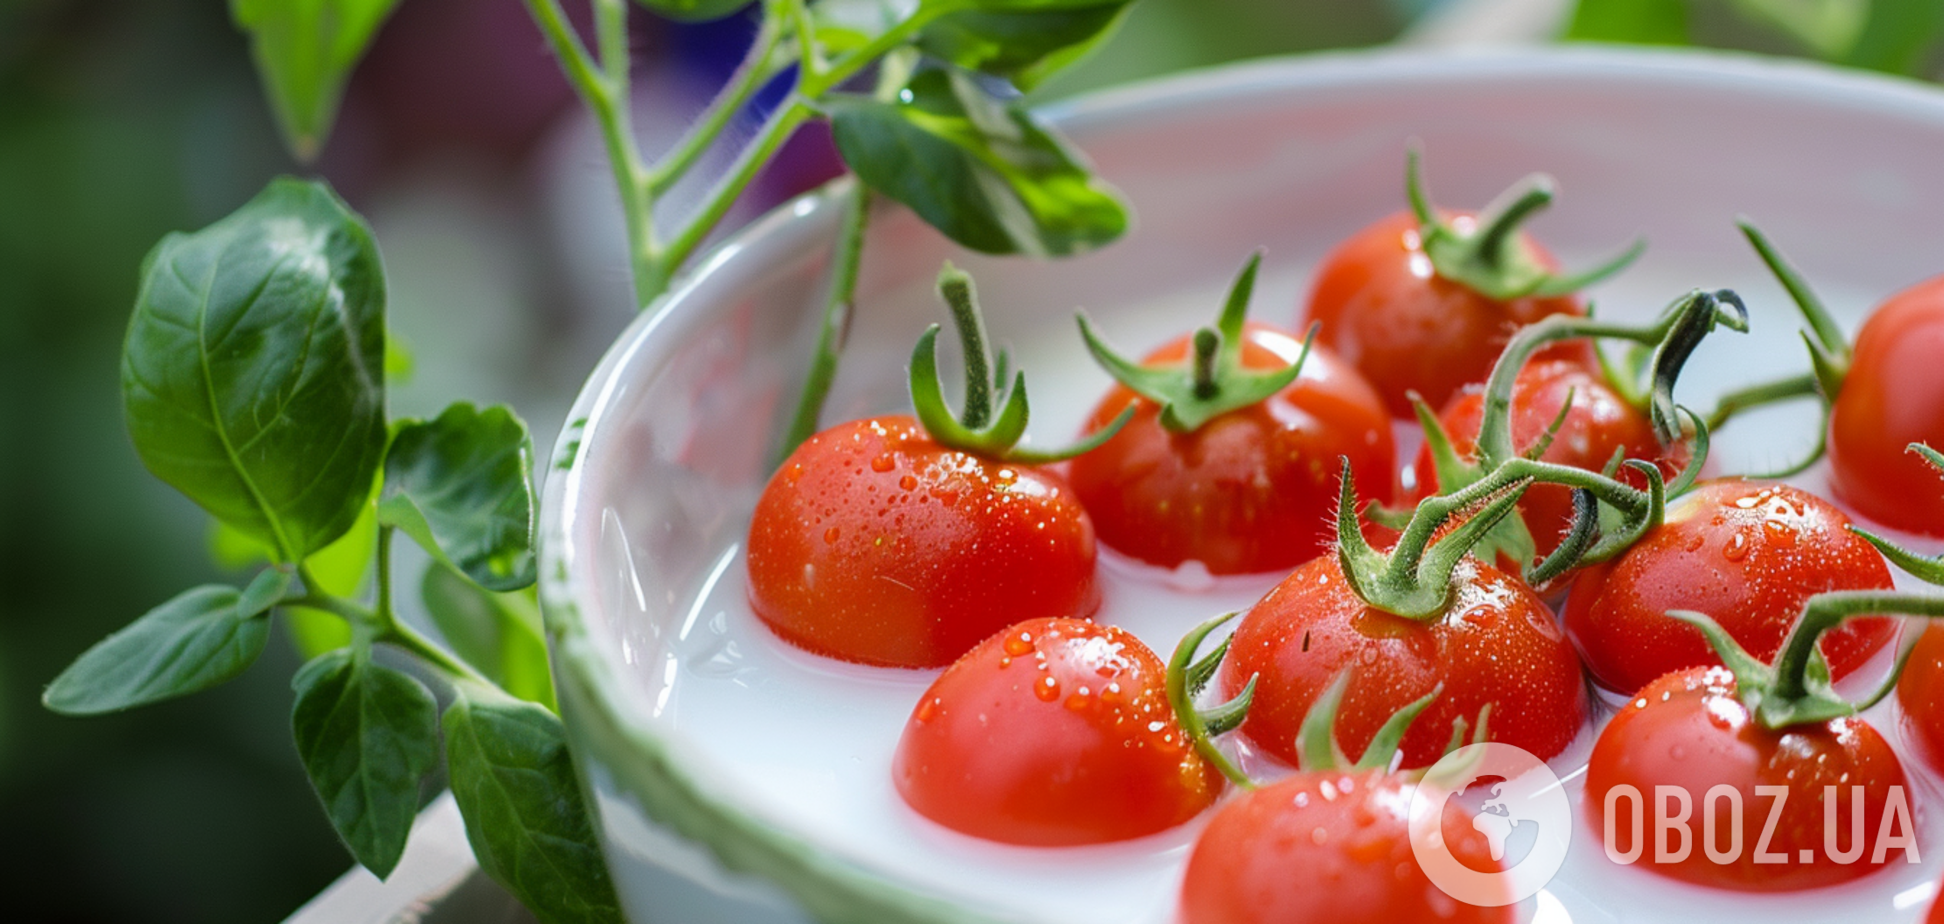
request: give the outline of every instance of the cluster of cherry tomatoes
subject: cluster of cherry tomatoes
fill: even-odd
[[[1752,810],[1732,820],[1800,864],[1708,863],[1699,851],[1655,871],[1724,888],[1779,891],[1844,881],[1905,857],[1838,860],[1822,851],[1825,782],[1876,831],[1905,775],[1899,756],[1829,685],[1862,668],[1898,635],[1891,611],[1935,616],[1937,600],[1894,593],[1885,553],[1911,574],[1944,583],[1944,566],[1855,528],[1836,503],[1778,481],[1702,478],[1709,428],[1762,401],[1816,396],[1828,407],[1827,443],[1837,497],[1869,522],[1944,537],[1944,479],[1905,444],[1944,442],[1944,278],[1920,285],[1885,302],[1850,347],[1796,271],[1751,227],[1748,235],[1809,318],[1813,372],[1733,394],[1707,418],[1673,405],[1671,388],[1688,354],[1709,331],[1747,320],[1733,292],[1691,292],[1649,326],[1595,322],[1572,292],[1624,265],[1638,248],[1591,272],[1568,277],[1517,225],[1551,198],[1550,182],[1535,176],[1477,214],[1435,211],[1422,192],[1414,154],[1407,184],[1412,208],[1360,231],[1321,266],[1295,332],[1246,319],[1260,254],[1246,263],[1217,319],[1133,363],[1081,315],[1084,343],[1119,383],[1098,404],[1078,445],[1053,452],[1022,445],[1029,410],[1024,375],[988,350],[970,279],[948,266],[939,283],[966,355],[963,409],[952,412],[937,381],[935,326],[914,349],[910,379],[915,415],[856,420],[818,433],[786,459],[757,504],[747,546],[751,608],[780,638],[822,655],[873,665],[945,669],[914,708],[890,771],[899,793],[919,814],[966,834],[1017,845],[1064,846],[1136,838],[1180,825],[1220,804],[1193,848],[1182,890],[1183,921],[1511,921],[1511,909],[1460,904],[1433,887],[1410,854],[1407,830],[1413,776],[1467,737],[1517,745],[1543,760],[1558,756],[1589,722],[1587,680],[1631,698],[1599,735],[1588,773],[1588,821],[1603,824],[1612,787],[1735,787],[1752,807],[1778,785],[1798,794],[1782,823]],[[1164,569],[1196,562],[1213,574],[1287,573],[1208,658],[1194,655],[1213,623],[1190,634],[1170,664],[1099,612],[1095,544]],[[1925,761],[1944,771],[1944,626],[1924,634],[1895,688]],[[1296,772],[1257,789],[1214,741],[1231,729]],[[1425,445],[1401,478],[1392,420],[1421,424]],[[1631,341],[1638,364],[1609,364],[1597,339]],[[1485,869],[1494,862],[1461,836],[1452,848]]]

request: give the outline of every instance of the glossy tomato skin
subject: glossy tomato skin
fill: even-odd
[[[1191,433],[1173,433],[1161,424],[1159,405],[1118,384],[1097,407],[1087,423],[1089,433],[1105,427],[1131,403],[1135,414],[1116,436],[1070,463],[1068,478],[1092,517],[1102,543],[1142,562],[1169,568],[1197,559],[1215,574],[1255,573],[1289,568],[1332,548],[1339,460],[1346,457],[1365,496],[1389,501],[1397,460],[1387,411],[1363,377],[1324,348],[1315,348],[1307,358],[1297,381],[1264,401],[1217,417]],[[1283,369],[1301,353],[1301,340],[1264,326],[1251,324],[1240,356],[1245,369]],[[1186,362],[1191,342],[1185,337],[1150,353],[1147,365]]]
[[[891,416],[854,421],[819,433],[799,447],[773,476],[756,506],[748,538],[749,596],[754,612],[780,637],[810,651],[854,662],[903,667],[944,666],[998,630],[1024,618],[1092,615],[1100,602],[1095,580],[1096,537],[1083,508],[1064,479],[1046,469],[995,462],[937,445],[911,417]]]
[[[1302,324],[1322,322],[1318,340],[1358,369],[1372,383],[1395,418],[1414,419],[1408,395],[1414,390],[1434,408],[1443,406],[1462,386],[1484,381],[1511,336],[1522,327],[1554,314],[1583,315],[1585,310],[1575,296],[1525,297],[1499,302],[1437,275],[1423,252],[1416,218],[1402,211],[1370,225],[1340,244],[1318,269]],[[1546,347],[1538,357],[1575,360],[1591,367],[1597,360],[1588,341],[1571,339]],[[1549,267],[1550,257],[1521,233],[1521,240]],[[1449,217],[1453,225],[1468,230],[1473,217],[1459,213]]]
[[[1372,609],[1351,592],[1335,556],[1323,556],[1300,567],[1264,597],[1239,622],[1223,669],[1222,684],[1230,697],[1240,692],[1252,675],[1262,675],[1242,731],[1261,748],[1289,763],[1296,764],[1295,741],[1303,719],[1316,700],[1348,668],[1352,675],[1337,718],[1336,740],[1346,754],[1360,755],[1386,719],[1442,683],[1445,690],[1413,723],[1402,742],[1403,768],[1426,767],[1440,758],[1459,717],[1474,725],[1482,708],[1490,702],[1489,739],[1516,745],[1546,760],[1560,753],[1580,731],[1588,706],[1579,661],[1543,602],[1526,585],[1488,565],[1467,558],[1456,570],[1454,599],[1443,617],[1422,623]]]
[[[1409,819],[1413,785],[1397,777],[1371,773],[1316,771],[1297,774],[1241,796],[1226,804],[1202,832],[1187,861],[1181,897],[1180,924],[1513,924],[1516,906],[1480,907],[1456,901],[1433,884],[1417,863],[1410,846]],[[1460,863],[1482,871],[1496,868],[1485,837],[1469,824],[1446,824],[1446,843]]]
[[[1514,446],[1523,452],[1545,434],[1564,406],[1568,409],[1557,435],[1540,458],[1545,461],[1596,472],[1602,471],[1618,450],[1627,458],[1655,461],[1667,480],[1677,476],[1690,457],[1686,444],[1662,448],[1648,417],[1615,393],[1601,372],[1575,360],[1539,360],[1529,362],[1515,378],[1511,399],[1511,430]],[[1543,483],[1530,486],[1518,504],[1541,558],[1556,549],[1574,513],[1570,487]],[[1439,421],[1461,457],[1474,453],[1484,407],[1482,387],[1462,390],[1441,411]],[[1411,469],[1414,487],[1408,499],[1413,502],[1440,492],[1430,449],[1425,446],[1415,457]],[[1623,469],[1619,478],[1644,489],[1646,480],[1637,473]]]
[[[1906,805],[1915,810],[1902,766],[1885,739],[1867,723],[1853,717],[1773,731],[1758,725],[1736,695],[1735,676],[1724,667],[1696,667],[1669,674],[1644,687],[1616,713],[1595,744],[1586,778],[1586,807],[1596,833],[1605,833],[1607,793],[1617,786],[1630,785],[1643,795],[1643,853],[1635,865],[1687,882],[1742,891],[1789,891],[1831,885],[1862,877],[1881,866],[1872,862],[1891,788],[1903,786]],[[1683,788],[1690,799],[1691,851],[1683,861],[1655,862],[1653,798],[1656,786]],[[1707,792],[1724,784],[1741,794],[1741,854],[1732,863],[1716,864],[1702,847],[1709,811]],[[1839,849],[1851,848],[1853,786],[1864,788],[1864,854],[1848,865],[1826,855],[1824,786],[1836,786]],[[1789,792],[1765,851],[1783,861],[1755,862],[1774,799],[1757,791],[1757,786],[1785,786]],[[1631,802],[1616,801],[1614,849],[1624,853],[1632,849]],[[1714,802],[1716,850],[1730,849],[1733,815],[1726,798]],[[1902,851],[1886,852],[1887,862],[1905,863]],[[1803,850],[1813,851],[1813,862],[1800,862]],[[1668,845],[1678,853],[1677,834]]]
[[[1911,287],[1887,300],[1866,320],[1855,341],[1852,366],[1832,407],[1828,443],[1833,492],[1862,516],[1895,529],[1944,537],[1944,480],[1919,457],[1905,450],[1912,441],[1944,449],[1944,338],[1944,275]]]
[[[1931,626],[1926,629],[1916,645],[1898,683],[1897,694],[1913,749],[1936,771],[1944,774],[1944,626]]]
[[[1583,569],[1572,585],[1564,611],[1564,625],[1597,681],[1611,689],[1629,693],[1663,674],[1693,666],[1721,663],[1698,630],[1665,615],[1671,609],[1694,610],[1716,619],[1753,657],[1772,662],[1809,597],[1829,590],[1886,590],[1893,582],[1882,555],[1847,528],[1848,518],[1830,502],[1791,486],[1729,478],[1704,482],[1669,506],[1665,521],[1618,558]],[[1836,679],[1849,675],[1894,638],[1898,624],[1885,617],[1852,619],[1821,638],[1820,646]]]
[[[1024,621],[979,644],[945,671],[918,702],[900,741],[893,763],[894,784],[909,806],[937,823],[969,835],[1022,846],[1064,846],[1101,843],[1144,836],[1182,824],[1211,806],[1223,787],[1220,773],[1200,758],[1179,727],[1165,693],[1165,666],[1151,650],[1126,631],[1075,618]]]

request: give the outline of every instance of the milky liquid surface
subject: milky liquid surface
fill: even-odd
[[[1182,864],[1205,818],[1139,841],[1097,847],[1033,849],[990,844],[940,828],[907,809],[890,783],[891,758],[911,711],[939,671],[866,668],[794,650],[767,631],[748,609],[742,549],[722,548],[706,585],[692,601],[665,663],[641,665],[662,721],[671,722],[733,791],[747,793],[746,810],[850,860],[927,890],[1037,922],[1171,922]],[[1922,864],[1884,869],[1852,885],[1780,896],[1744,895],[1682,885],[1637,868],[1618,869],[1604,857],[1599,833],[1584,822],[1583,768],[1599,726],[1622,699],[1606,692],[1595,697],[1595,718],[1552,767],[1565,781],[1575,807],[1576,830],[1565,868],[1542,895],[1521,905],[1521,920],[1544,922],[1713,921],[1729,924],[1771,924],[1778,921],[1917,921],[1928,906],[1944,855],[1944,839],[1921,835]],[[1103,550],[1099,620],[1127,628],[1165,657],[1183,633],[1214,614],[1248,608],[1282,575],[1211,578],[1191,566],[1172,574],[1134,564]],[[1074,432],[1108,380],[1085,361],[1063,321],[1040,336],[1005,330],[1032,382],[1035,433],[1051,444]],[[1704,409],[1723,388],[1796,370],[1797,356],[1777,346],[1794,340],[1789,317],[1772,305],[1757,317],[1771,329],[1734,344],[1723,333],[1697,353],[1679,398]],[[1757,470],[1806,449],[1813,437],[1813,413],[1803,407],[1761,413],[1717,436],[1716,453],[1722,471]],[[1222,292],[1209,287],[1116,312],[1110,338],[1134,352],[1205,320]],[[1601,290],[1608,303],[1656,308],[1688,284],[1671,278],[1627,276]],[[1915,758],[1907,759],[1920,834],[1934,826],[1944,799],[1934,772]],[[1292,305],[1305,277],[1265,274],[1256,309],[1266,320],[1287,322]],[[1867,715],[1906,756],[1893,698]],[[1832,288],[1824,296],[1853,319],[1870,296]],[[1265,778],[1288,771],[1250,756],[1246,764]],[[1416,439],[1401,429],[1401,462],[1409,462]],[[1823,494],[1820,470],[1796,481]]]

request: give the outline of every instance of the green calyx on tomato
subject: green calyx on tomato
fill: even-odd
[[[1672,610],[1667,615],[1698,628],[1736,679],[1737,697],[1762,726],[1772,729],[1817,723],[1858,714],[1881,700],[1894,689],[1915,644],[1915,638],[1904,645],[1888,678],[1879,688],[1860,701],[1845,700],[1833,689],[1829,665],[1816,645],[1818,638],[1854,615],[1901,614],[1931,618],[1944,617],[1944,597],[1884,591],[1830,591],[1811,597],[1772,666],[1764,663],[1748,652],[1710,616],[1692,611]]]
[[[1159,404],[1161,425],[1173,433],[1190,433],[1219,415],[1255,404],[1283,390],[1299,377],[1318,329],[1314,323],[1305,337],[1301,354],[1286,367],[1273,371],[1253,371],[1243,368],[1244,326],[1262,255],[1261,249],[1250,256],[1232,285],[1224,307],[1214,325],[1198,328],[1192,336],[1192,355],[1186,365],[1158,368],[1144,366],[1120,356],[1101,338],[1084,312],[1076,313],[1076,321],[1087,346],[1097,363],[1125,387]]]
[[[1530,174],[1487,205],[1473,221],[1458,223],[1444,220],[1430,203],[1422,178],[1420,151],[1414,145],[1407,153],[1406,190],[1412,210],[1418,220],[1422,249],[1438,276],[1460,284],[1494,300],[1505,301],[1526,296],[1560,296],[1580,290],[1625,268],[1645,249],[1645,240],[1638,240],[1614,259],[1584,272],[1564,276],[1553,273],[1519,238],[1519,224],[1551,203],[1555,195],[1553,179],[1544,174]]]
[[[1687,465],[1667,487],[1656,465],[1646,460],[1611,459],[1602,475],[1609,484],[1621,465],[1640,472],[1647,480],[1648,491],[1617,496],[1625,501],[1600,508],[1595,484],[1573,485],[1590,493],[1574,496],[1575,517],[1564,542],[1536,565],[1536,546],[1528,527],[1521,517],[1506,517],[1489,528],[1470,551],[1489,561],[1504,557],[1519,562],[1527,582],[1538,584],[1556,577],[1575,565],[1612,558],[1659,521],[1665,495],[1684,492],[1698,477],[1708,451],[1708,429],[1694,413],[1673,403],[1672,390],[1688,358],[1703,339],[1719,327],[1747,331],[1747,308],[1733,290],[1694,291],[1670,304],[1656,321],[1638,327],[1580,317],[1555,314],[1520,330],[1499,357],[1486,384],[1473,459],[1461,456],[1434,412],[1421,401],[1414,402],[1441,492],[1459,495],[1506,468],[1531,466],[1534,480],[1557,483],[1559,474],[1579,470],[1539,460],[1570,411],[1570,397],[1546,433],[1521,452],[1512,438],[1513,398],[1517,376],[1531,356],[1547,343],[1577,337],[1623,340],[1647,350],[1640,368],[1630,377],[1608,372],[1609,383],[1646,411],[1659,441],[1669,447],[1691,432],[1693,447]]]
[[[1234,784],[1245,789],[1255,789],[1253,781],[1214,743],[1214,739],[1241,726],[1253,698],[1259,677],[1252,677],[1238,695],[1219,705],[1206,709],[1196,708],[1194,701],[1214,677],[1228,651],[1231,639],[1225,638],[1210,654],[1196,659],[1200,646],[1211,632],[1235,618],[1240,613],[1230,612],[1204,622],[1183,636],[1172,654],[1166,673],[1166,689],[1169,701],[1185,734],[1197,752]]]
[[[964,351],[965,385],[963,412],[954,415],[944,395],[936,362],[936,342],[941,326],[933,324],[920,336],[913,350],[909,370],[909,387],[916,416],[930,437],[940,445],[994,460],[1036,464],[1064,460],[1095,448],[1117,433],[1132,414],[1131,408],[1109,425],[1075,444],[1058,450],[1036,450],[1020,446],[1030,414],[1024,372],[1013,372],[1008,384],[1009,360],[1002,349],[995,360],[988,350],[986,332],[970,276],[947,262],[938,276],[938,290],[951,312]]]
[[[1196,656],[1207,636],[1240,614],[1230,612],[1201,623],[1184,636],[1173,652],[1166,675],[1167,694],[1183,730],[1197,752],[1239,788],[1254,789],[1257,785],[1215,744],[1215,739],[1241,726],[1252,702],[1261,676],[1253,675],[1238,695],[1219,705],[1202,709],[1193,702],[1216,674],[1229,651],[1232,637],[1226,638],[1206,655]],[[1335,744],[1336,719],[1350,681],[1350,671],[1346,668],[1305,714],[1295,745],[1301,770],[1330,771],[1341,769],[1388,771],[1396,761],[1405,733],[1418,716],[1444,692],[1442,682],[1424,696],[1400,708],[1386,720],[1354,763]],[[1465,743],[1466,720],[1457,719],[1447,753]],[[1473,741],[1486,741],[1489,704],[1479,716]]]
[[[1818,398],[1822,404],[1824,417],[1818,429],[1816,444],[1803,459],[1780,470],[1761,474],[1761,478],[1778,479],[1801,473],[1825,455],[1831,413],[1854,362],[1854,350],[1831,313],[1798,270],[1748,218],[1743,217],[1736,223],[1757,254],[1789,295],[1808,326],[1800,333],[1811,359],[1811,372],[1755,384],[1729,392],[1721,397],[1707,419],[1709,427],[1717,429],[1742,412],[1775,403],[1803,398]]]
[[[1301,770],[1326,771],[1341,769],[1389,771],[1397,759],[1405,733],[1420,714],[1443,693],[1444,687],[1441,682],[1428,694],[1402,707],[1384,722],[1360,756],[1353,763],[1336,743],[1335,727],[1342,700],[1351,680],[1349,669],[1344,669],[1306,713],[1297,738],[1297,750]],[[1447,748],[1448,753],[1464,743],[1465,719],[1456,720],[1452,742]],[[1480,715],[1475,741],[1484,741],[1489,705]]]
[[[1934,557],[1920,555],[1870,531],[1851,525],[1850,530],[1872,544],[1893,564],[1921,580],[1934,585],[1944,586],[1944,553]],[[1907,445],[1907,451],[1922,458],[1927,465],[1944,475],[1944,454],[1922,443],[1914,443]]]

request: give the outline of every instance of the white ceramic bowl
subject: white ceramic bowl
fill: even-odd
[[[1401,157],[1408,138],[1424,142],[1433,197],[1451,207],[1476,207],[1526,172],[1544,169],[1560,181],[1562,200],[1531,225],[1570,265],[1583,265],[1644,233],[1652,244],[1641,264],[1593,293],[1610,316],[1644,316],[1690,287],[1739,287],[1755,311],[1755,333],[1711,341],[1695,359],[1684,399],[1699,406],[1726,384],[1804,368],[1795,319],[1732,225],[1736,214],[1754,215],[1852,325],[1873,300],[1944,268],[1937,215],[1944,214],[1944,94],[1921,85],[1772,61],[1687,53],[1573,49],[1481,54],[1351,54],[1251,64],[1182,76],[1061,105],[1052,115],[1136,208],[1136,230],[1105,251],[1057,263],[966,256],[902,210],[881,209],[870,227],[853,340],[826,419],[904,408],[903,363],[916,332],[942,315],[929,286],[946,257],[975,273],[995,336],[1016,344],[1038,400],[1034,432],[1061,442],[1106,381],[1083,357],[1069,314],[1084,305],[1118,343],[1137,350],[1202,321],[1245,254],[1269,249],[1256,315],[1289,324],[1316,259],[1356,228],[1402,206]],[[1031,852],[978,844],[900,816],[883,760],[927,675],[825,666],[743,626],[715,589],[738,586],[738,543],[808,356],[836,209],[812,195],[774,212],[721,248],[670,295],[663,311],[631,324],[589,379],[556,450],[543,502],[543,595],[565,716],[626,908],[636,921],[1168,921],[1186,833],[1121,848]],[[1559,880],[1526,913],[1548,921],[1916,921],[1934,889],[1940,843],[1932,832],[1926,862],[1806,896],[1743,896],[1675,886],[1640,871],[1612,871],[1583,835]],[[1762,469],[1809,445],[1809,418],[1778,411],[1735,426],[1717,439],[1726,470]],[[1925,783],[1919,825],[1937,826],[1935,779]],[[823,685],[822,699],[795,695],[777,672]]]

